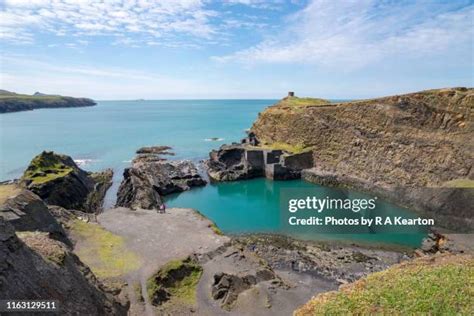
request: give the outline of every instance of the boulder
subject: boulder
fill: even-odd
[[[50,237],[61,241],[67,244],[70,244],[64,230],[49,211],[48,208],[40,198],[36,194],[24,189],[9,198],[0,206],[0,218],[10,223],[14,227],[16,231],[38,231],[48,233]]]
[[[106,191],[110,187],[113,173],[110,169],[103,172],[95,173],[86,172],[78,167],[71,157],[65,155],[57,154],[53,152],[44,151],[33,159],[21,178],[21,186],[35,193],[48,204],[61,206],[67,209],[76,209],[88,212],[100,212]]]
[[[202,178],[193,162],[186,160],[172,161],[164,159],[157,154],[152,152],[147,154],[138,154],[132,163],[132,167],[128,168],[124,170],[124,178],[121,183],[117,195],[117,206],[127,207],[133,209],[159,209],[163,202],[161,196],[188,190],[196,186],[202,186],[207,183]]]
[[[211,295],[214,300],[220,300],[222,307],[227,310],[232,309],[234,303],[238,300],[239,294],[251,288],[260,282],[271,280],[277,280],[277,277],[273,271],[266,269],[258,270],[254,276],[253,274],[239,275],[231,274],[220,272],[213,276],[213,283],[211,289]]]

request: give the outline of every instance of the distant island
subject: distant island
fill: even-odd
[[[81,107],[88,106],[93,106],[97,103],[91,99],[85,98],[77,98],[65,96],[44,94],[39,92],[34,93],[33,95],[19,94],[5,90],[0,90],[0,113],[5,113],[30,110],[45,108]]]

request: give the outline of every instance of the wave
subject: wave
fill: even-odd
[[[74,159],[74,162],[80,167],[86,166],[93,163],[97,162],[99,160],[93,159]]]
[[[215,137],[211,138],[207,138],[203,140],[205,141],[223,141],[224,139],[225,138],[220,138]]]

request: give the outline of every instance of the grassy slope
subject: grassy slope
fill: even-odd
[[[330,104],[330,101],[324,99],[316,98],[311,98],[307,97],[303,98],[297,97],[286,97],[279,102],[279,105],[284,106],[313,106],[326,105]]]
[[[392,267],[384,271],[372,274],[365,278],[344,287],[337,291],[320,294],[311,300],[301,308],[295,311],[295,316],[314,315],[334,315],[345,314],[368,315],[374,314],[387,315],[406,315],[419,314],[442,315],[471,315],[474,310],[474,257],[467,255],[441,255],[441,256],[421,258]]]
[[[443,186],[444,187],[457,188],[474,188],[474,180],[468,179],[456,179],[444,183]]]
[[[3,184],[5,185],[0,185],[0,204],[4,203],[7,199],[14,196],[20,192],[22,190],[15,184]]]
[[[98,224],[87,223],[80,220],[76,220],[71,228],[74,236],[81,241],[82,246],[76,252],[80,259],[89,266],[96,276],[100,278],[110,278],[122,276],[139,268],[140,264],[139,258],[132,252],[127,249],[122,238],[104,229]]]
[[[53,180],[57,178],[63,177],[73,171],[73,168],[64,164],[63,162],[64,156],[50,152],[43,152],[43,153],[34,157],[27,169],[25,171],[22,180],[28,180],[35,184],[39,184],[47,182]]]
[[[153,300],[154,295],[159,291],[163,289],[171,295],[171,299],[168,303],[172,304],[177,303],[182,303],[192,305],[196,304],[196,287],[202,274],[202,268],[197,264],[188,260],[172,260],[165,265],[154,275],[147,280],[147,290],[150,300]]]

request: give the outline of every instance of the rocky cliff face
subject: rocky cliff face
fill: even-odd
[[[22,233],[20,239],[15,233],[15,228],[0,218],[0,295],[3,299],[58,300],[62,315],[126,315],[127,307],[117,303],[111,295],[102,291],[101,286],[89,269],[60,241],[50,239],[46,233],[36,232]]]
[[[121,183],[117,195],[117,206],[128,207],[132,209],[158,209],[162,204],[161,196],[182,191],[188,190],[192,187],[205,185],[206,181],[202,179],[195,165],[190,161],[185,160],[175,161],[170,161],[163,158],[159,155],[167,154],[171,154],[166,151],[169,147],[158,146],[142,148],[137,151],[137,156],[132,162],[132,167],[125,169],[124,174],[124,178]]]
[[[48,233],[49,236],[70,245],[70,243],[65,232],[61,226],[51,214],[42,200],[35,194],[27,190],[23,189],[9,197],[4,201],[0,201],[0,218],[1,218],[13,225],[16,231],[36,231]]]
[[[76,209],[88,212],[100,212],[106,191],[110,187],[113,175],[112,170],[108,169],[102,172],[92,173],[87,172],[79,168],[72,159],[71,157],[50,152],[44,151],[33,159],[24,174],[21,180],[21,185],[36,194],[48,204],[61,206],[67,209]]]
[[[294,104],[285,99],[261,113],[251,129],[259,141],[264,145],[284,144],[288,147],[309,148],[313,150],[313,168],[302,173],[304,179],[329,185],[347,185],[382,194],[405,205],[436,212],[448,205],[447,201],[437,201],[437,205],[430,205],[429,200],[438,193],[433,191],[429,194],[416,191],[419,188],[458,187],[472,187],[474,178],[474,142],[474,128],[472,112],[474,107],[474,88],[453,88],[449,89],[432,90],[409,94],[375,99],[333,104]],[[450,200],[452,210],[445,211],[451,215],[465,212],[466,200],[460,202],[461,210],[456,210],[455,204]],[[446,198],[452,194],[448,192]]]

